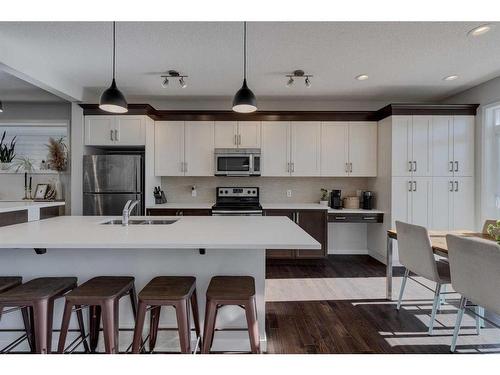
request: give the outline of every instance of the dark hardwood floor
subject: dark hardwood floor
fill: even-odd
[[[418,316],[430,315],[431,301],[415,299],[415,308],[396,310],[394,301],[390,302],[382,298],[349,299],[349,284],[343,281],[338,288],[344,288],[345,297],[340,299],[324,300],[283,300],[272,302],[266,296],[266,328],[269,353],[448,353],[456,310],[452,306],[441,312],[441,318],[452,323],[445,326],[437,324],[434,337],[426,336],[427,326]],[[272,282],[281,279],[300,279],[299,283],[307,284],[308,279],[334,279],[333,286],[336,279],[368,279],[367,286],[373,284],[374,295],[381,296],[385,274],[385,265],[368,256],[330,256],[323,260],[304,260],[300,261],[268,260],[266,268],[266,294]],[[467,345],[469,336],[474,340],[478,340],[476,334],[464,332],[459,339],[458,347],[462,352],[500,351],[500,346],[489,343]],[[500,329],[496,336],[500,345]],[[396,275],[402,275],[402,269],[397,271]],[[286,296],[286,290],[280,293]]]

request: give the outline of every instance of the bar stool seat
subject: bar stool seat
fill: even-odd
[[[0,277],[0,293],[1,293],[19,285],[22,283],[22,277],[14,276],[3,276],[5,277]]]
[[[252,353],[256,354],[260,353],[260,342],[257,318],[255,294],[255,282],[253,277],[247,276],[214,276],[211,280],[206,293],[207,300],[206,304],[203,348],[202,353],[209,354],[212,345],[214,336],[217,312],[220,307],[228,305],[237,305],[243,308],[245,312],[248,328],[251,349]]]
[[[141,291],[138,296],[139,302],[137,323],[135,328],[132,349],[132,353],[140,353],[142,345],[142,333],[147,309],[150,305],[150,319],[149,352],[153,351],[156,343],[161,309],[162,306],[173,306],[176,311],[181,352],[185,354],[191,353],[191,349],[190,345],[191,335],[189,308],[189,304],[191,304],[197,338],[200,338],[200,328],[198,307],[196,291],[196,278],[189,276],[160,276],[151,280]]]
[[[77,283],[77,278],[73,277],[44,277],[42,278],[37,278],[6,291],[0,294],[0,309],[4,307],[29,307],[32,331],[32,335],[31,339],[34,344],[35,353],[50,353],[51,351],[54,300],[61,297],[67,292],[76,287]],[[83,326],[80,326],[81,333],[84,334],[83,330]]]
[[[134,283],[134,277],[124,276],[100,276],[91,279],[76,288],[66,295],[66,299],[58,347],[58,352],[63,354],[67,334],[73,308],[75,306],[77,312],[81,310],[81,305],[88,305],[90,324],[89,330],[90,340],[90,352],[95,353],[98,343],[101,315],[102,314],[105,348],[106,353],[117,353],[119,343],[118,339],[119,327],[118,316],[119,318],[119,301],[124,295],[129,295],[130,297],[134,319],[136,319],[137,304],[137,300]],[[86,345],[86,339],[84,339],[84,345]]]

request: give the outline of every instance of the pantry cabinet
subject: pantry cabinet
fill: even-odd
[[[240,122],[234,121],[215,121],[215,148],[261,148],[261,121],[244,121]]]
[[[155,176],[213,176],[214,172],[214,157],[213,153],[214,145],[214,123],[210,121],[159,121],[155,123]]]
[[[90,146],[145,146],[145,140],[146,118],[143,116],[86,116],[84,128],[85,136],[85,145]]]
[[[430,221],[432,202],[432,178],[426,177],[415,177],[411,178],[405,177],[394,177],[392,183],[392,225],[395,226],[395,221],[397,220],[419,225],[429,227]]]

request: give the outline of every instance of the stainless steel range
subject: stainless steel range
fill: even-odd
[[[212,216],[262,216],[262,207],[259,201],[259,187],[216,187],[216,203],[212,208]]]

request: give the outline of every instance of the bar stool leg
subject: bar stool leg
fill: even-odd
[[[111,300],[106,300],[102,307],[102,314],[105,348],[106,353],[111,354],[115,354],[119,351],[118,344],[118,300],[115,301]]]
[[[83,342],[84,349],[85,353],[89,353],[90,351],[86,336],[84,321],[83,317],[82,306],[80,305],[75,305],[76,309],[76,313],[80,332]]]
[[[158,332],[160,316],[161,312],[161,306],[152,306],[150,312],[150,327],[149,348],[149,352],[153,352],[154,349],[156,344]]]
[[[98,344],[99,334],[100,330],[101,310],[101,306],[96,305],[89,306],[89,330],[90,352],[95,354]]]
[[[34,344],[32,332],[32,328],[30,324],[29,309],[28,307],[23,307],[21,310],[22,314],[23,322],[30,350],[33,353],[35,349]],[[1,315],[2,309],[0,306],[0,317],[1,319]]]
[[[204,354],[209,354],[212,345],[214,333],[216,316],[217,305],[215,302],[207,300],[206,306],[205,317],[204,330],[202,352]]]
[[[132,349],[132,353],[137,354],[140,352],[140,348],[142,344],[142,336],[144,325],[147,307],[145,303],[139,301],[137,320],[134,331],[134,335]]]
[[[34,320],[35,344],[35,349],[36,353],[47,354],[51,352],[52,324],[53,304],[54,304],[53,300],[44,299],[35,302],[33,306]]]
[[[66,301],[63,314],[63,317],[60,330],[60,334],[58,344],[58,351],[56,351],[60,354],[63,354],[64,352],[65,345],[71,317],[72,312],[73,304],[67,301]]]
[[[199,315],[198,302],[197,298],[196,289],[195,289],[192,294],[190,298],[191,306],[195,328],[196,335],[197,337],[200,341],[200,348],[202,347],[201,334],[200,324]]]
[[[130,291],[129,294],[129,295],[131,302],[132,311],[134,318],[135,321],[137,321],[137,296],[135,288],[135,284]]]
[[[260,342],[258,326],[256,309],[255,298],[250,298],[248,302],[245,305],[245,310],[251,347],[252,354],[260,354]]]
[[[178,302],[175,304],[178,327],[179,338],[180,340],[181,353],[186,354],[191,354],[190,343],[190,324],[188,304],[188,300],[186,299]]]

